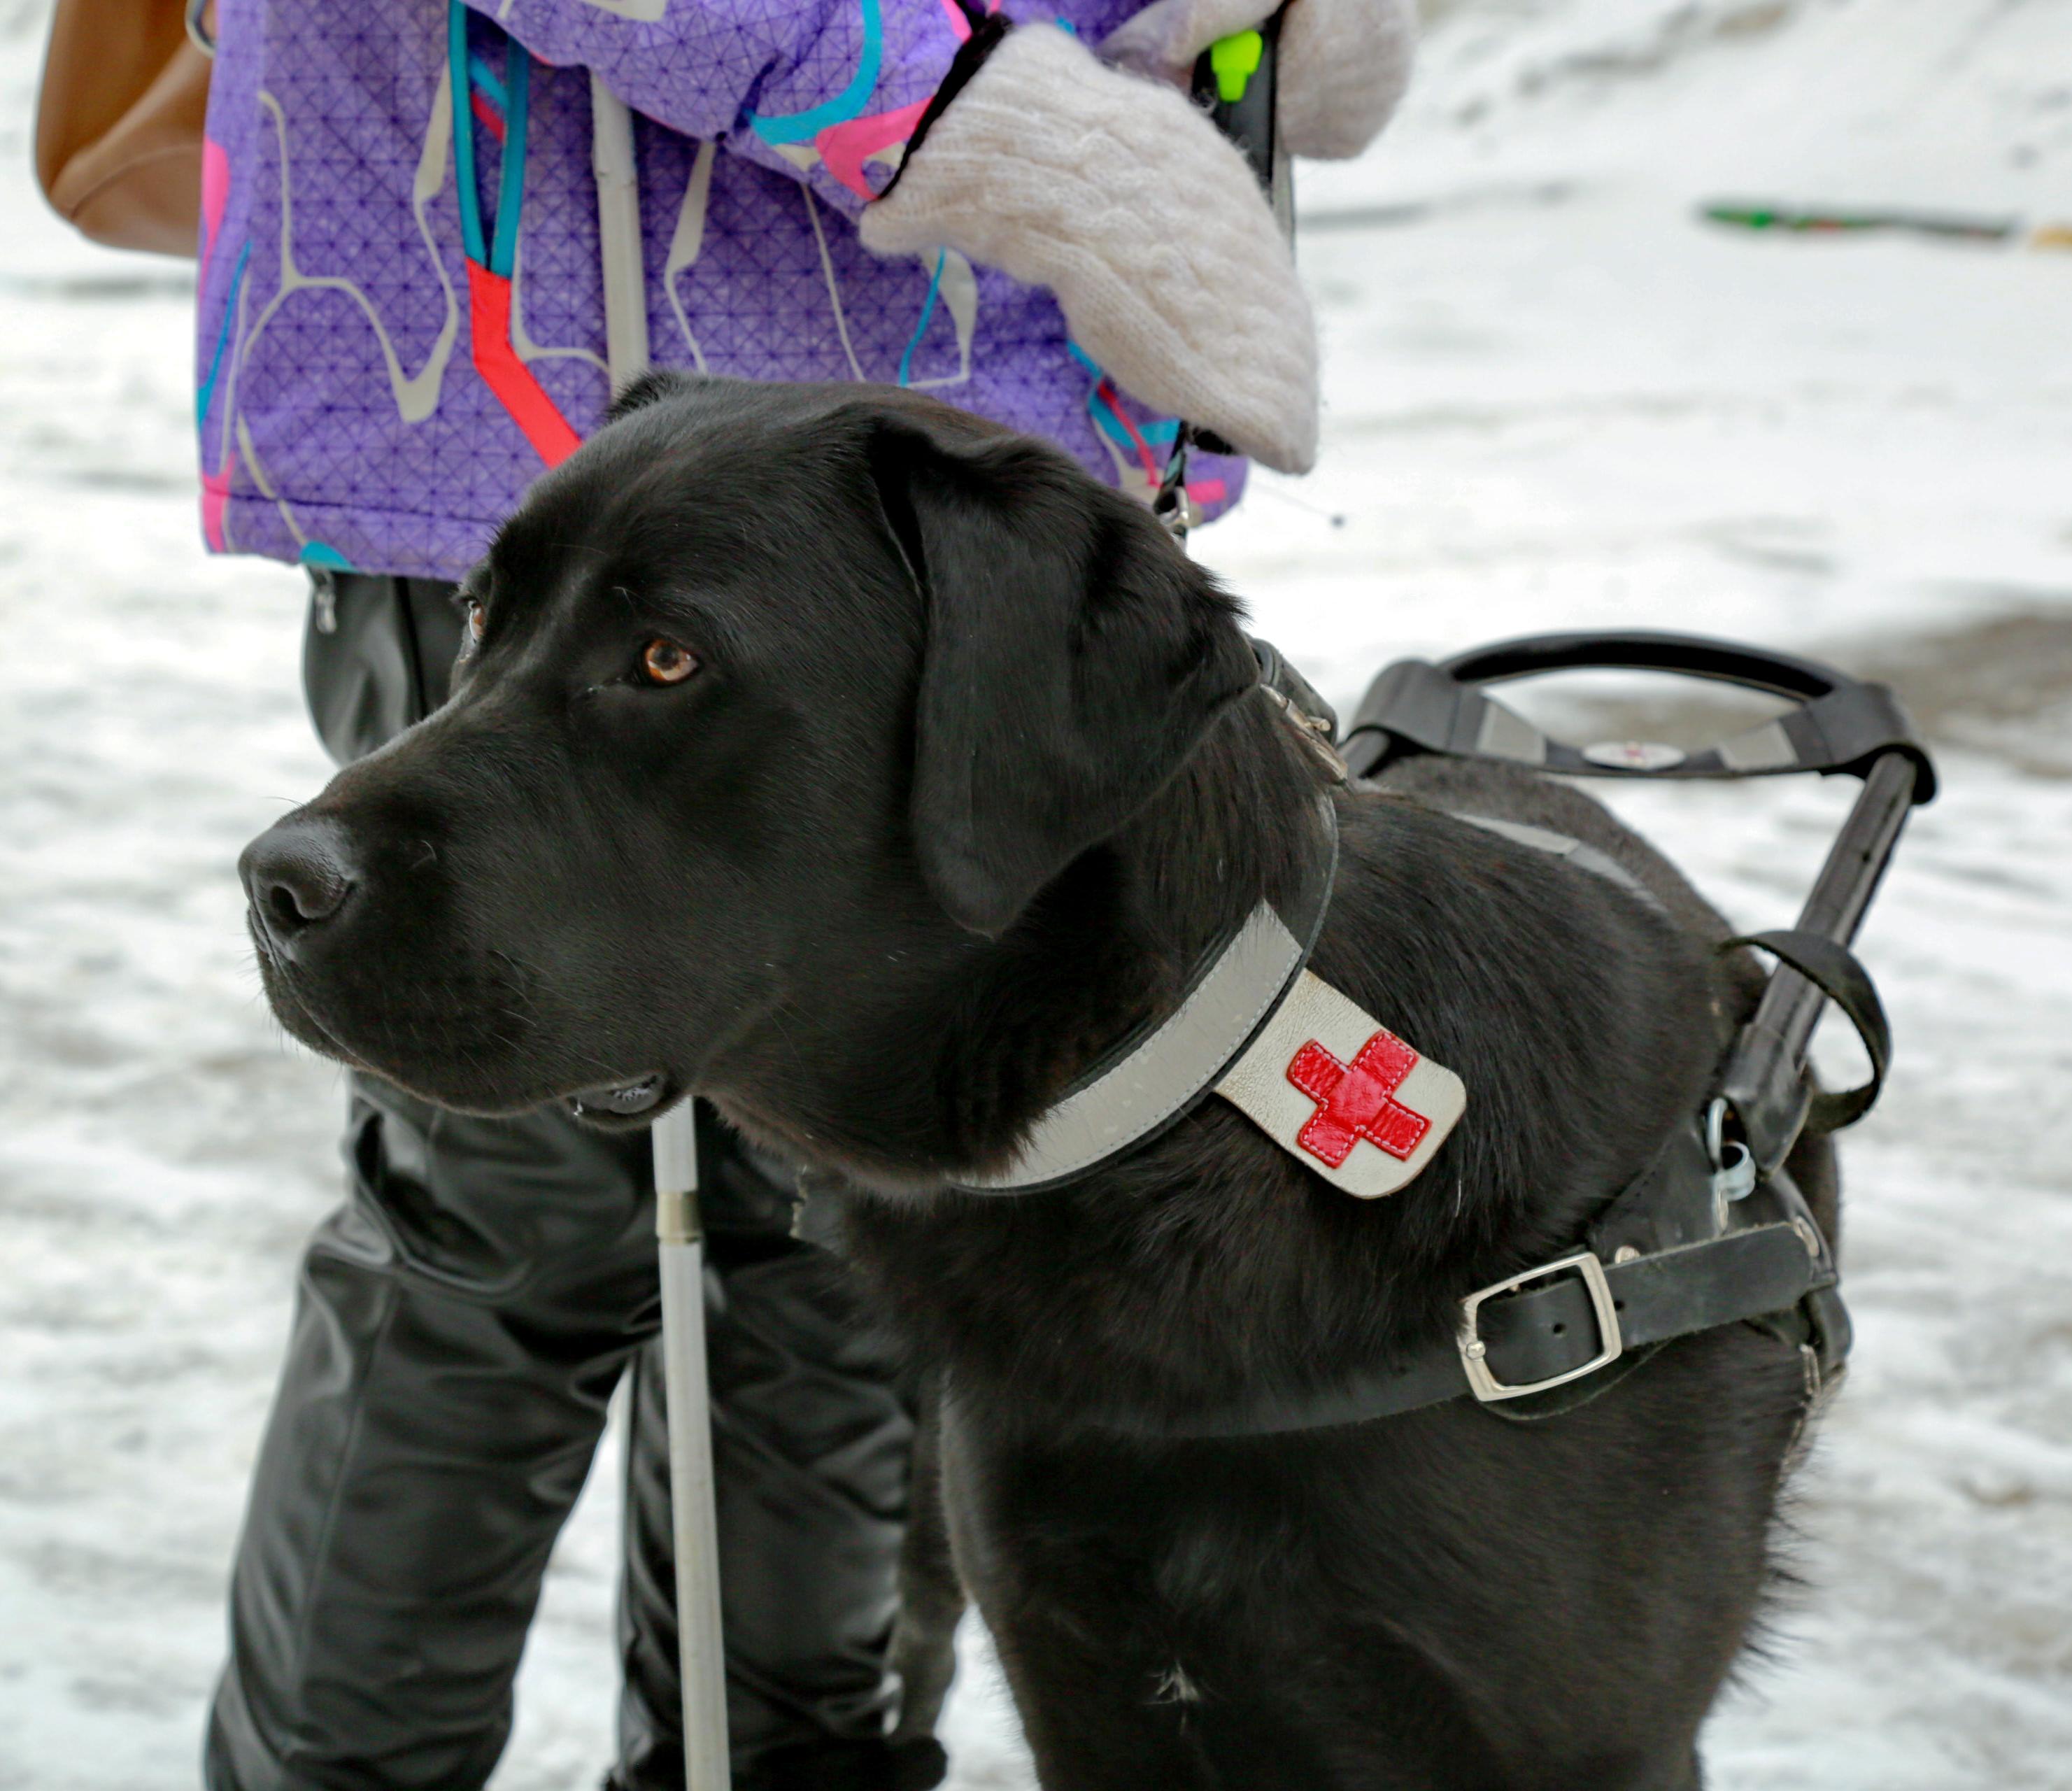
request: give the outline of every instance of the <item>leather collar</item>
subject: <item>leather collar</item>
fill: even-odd
[[[1338,858],[1335,806],[1328,793],[1320,796],[1297,891],[1280,907],[1264,900],[1199,959],[1175,1008],[1138,1029],[1089,1068],[1038,1120],[1009,1163],[987,1175],[966,1177],[949,1184],[967,1192],[1019,1196],[1055,1188],[1083,1177],[1104,1162],[1150,1143],[1207,1097],[1279,1009],[1304,972],[1328,911]]]

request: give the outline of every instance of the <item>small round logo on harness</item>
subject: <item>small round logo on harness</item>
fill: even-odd
[[[1640,741],[1614,741],[1593,743],[1582,747],[1581,755],[1589,762],[1610,768],[1646,772],[1664,771],[1680,764],[1687,756],[1682,750],[1665,743]]]

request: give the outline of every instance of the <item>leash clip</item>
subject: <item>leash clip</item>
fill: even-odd
[[[1306,712],[1285,693],[1271,684],[1262,683],[1260,687],[1293,727],[1303,745],[1320,761],[1335,784],[1344,784],[1350,780],[1350,771],[1334,743],[1334,726],[1330,719]]]
[[[1151,505],[1153,514],[1184,549],[1191,529],[1197,519],[1186,485],[1190,430],[1183,421],[1177,427],[1173,448]]]
[[[1320,761],[1334,783],[1342,786],[1350,780],[1351,771],[1335,745],[1338,723],[1335,713],[1272,644],[1256,636],[1249,639],[1259,669],[1258,686],[1292,725],[1306,749]]]

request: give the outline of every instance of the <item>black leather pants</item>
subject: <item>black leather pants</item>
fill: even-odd
[[[352,1787],[354,1791],[468,1791],[487,1780],[509,1733],[512,1681],[552,1545],[586,1476],[615,1383],[630,1364],[633,1375],[619,1639],[624,1674],[617,1785],[645,1791],[683,1784],[650,1161],[645,1138],[606,1139],[549,1110],[495,1122],[434,1110],[372,1079],[355,1079],[347,1138],[348,1199],[319,1229],[304,1257],[287,1362],[260,1453],[232,1579],[230,1657],[211,1713],[204,1768],[211,1791]],[[936,1782],[942,1760],[932,1742],[887,1743],[899,1689],[886,1668],[913,1427],[884,1348],[858,1321],[834,1261],[790,1237],[787,1177],[701,1113],[701,1200],[709,1237],[706,1292],[733,1754],[743,1791],[905,1791]],[[304,666],[313,714],[335,756],[362,754],[442,701],[459,623],[446,585],[346,574],[319,581]]]

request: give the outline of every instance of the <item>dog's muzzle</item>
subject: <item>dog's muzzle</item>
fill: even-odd
[[[290,817],[260,836],[240,854],[239,870],[256,928],[265,948],[280,961],[293,963],[337,921],[363,879],[342,829],[327,821]]]

